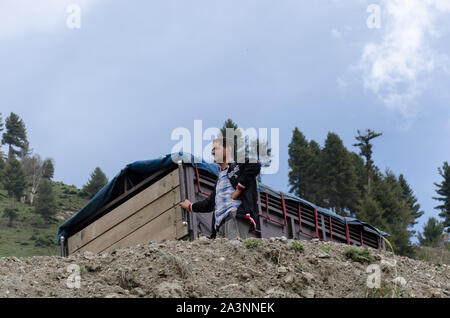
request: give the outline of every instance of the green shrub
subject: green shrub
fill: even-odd
[[[48,247],[52,246],[56,244],[54,238],[50,236],[38,236],[35,242],[35,246],[38,247],[42,246],[47,247]]]
[[[344,255],[349,259],[356,262],[365,263],[371,263],[373,260],[373,256],[371,255],[369,250],[365,249],[360,250],[355,248],[349,248],[344,251]]]
[[[245,246],[248,248],[255,248],[259,246],[260,244],[261,246],[261,241],[257,239],[249,239],[245,241]]]
[[[297,241],[293,241],[291,247],[291,249],[302,252],[304,251],[304,245]]]
[[[6,208],[3,213],[3,216],[9,219],[8,226],[11,227],[13,226],[13,221],[17,219],[18,217],[18,213],[17,215],[18,209],[16,208]]]
[[[322,250],[323,251],[326,253],[330,253],[329,252],[331,248],[331,246],[329,245],[322,244],[320,247]]]
[[[396,298],[400,297],[401,287],[402,286],[398,285],[397,286],[390,288],[386,286],[382,286],[379,288],[368,288],[366,296],[366,298],[391,298],[395,297]]]

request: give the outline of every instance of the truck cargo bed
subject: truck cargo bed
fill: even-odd
[[[216,180],[216,176],[191,164],[179,163],[158,172],[135,185],[130,182],[129,178],[123,178],[122,193],[113,201],[100,209],[78,227],[76,233],[61,240],[62,255],[66,256],[75,253],[87,251],[98,253],[139,244],[147,244],[152,241],[197,239],[201,236],[211,236],[212,213],[190,213],[180,208],[178,203],[187,199],[194,202],[204,199],[212,192]],[[385,247],[383,239],[372,231],[366,231],[363,225],[348,224],[345,218],[343,222],[321,212],[320,208],[284,197],[282,191],[278,194],[260,190],[258,200],[257,230],[249,233],[250,237],[263,238],[284,236],[289,239],[316,239],[370,247],[380,249]]]

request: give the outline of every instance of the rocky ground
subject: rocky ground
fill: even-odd
[[[450,267],[444,264],[438,265],[397,256],[389,252],[368,249],[369,253],[357,261],[347,257],[349,245],[334,243],[326,243],[315,240],[295,242],[281,238],[275,239],[254,240],[201,239],[193,242],[185,241],[169,241],[137,246],[98,255],[88,252],[66,258],[58,257],[0,258],[0,297],[232,297],[309,297],[450,297]],[[371,284],[380,288],[368,288],[368,279]],[[361,252],[364,248],[352,247]]]

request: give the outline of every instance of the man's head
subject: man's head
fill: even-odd
[[[234,143],[232,139],[224,137],[218,137],[220,138],[216,138],[213,142],[212,149],[212,154],[214,157],[214,162],[219,163],[229,162],[229,161],[233,159],[234,149]]]

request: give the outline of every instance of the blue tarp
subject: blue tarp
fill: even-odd
[[[173,153],[173,159],[171,153],[157,159],[141,161],[137,161],[126,166],[107,184],[76,214],[60,226],[57,235],[57,244],[60,244],[60,236],[69,237],[74,234],[71,230],[75,228],[87,218],[98,210],[112,201],[120,195],[121,183],[119,180],[125,173],[139,175],[141,180],[142,180],[150,176],[156,172],[167,167],[181,159],[185,163],[190,163],[194,166],[194,156],[190,154],[181,152],[179,153]],[[201,159],[201,161],[197,160],[197,164],[198,168],[207,171],[212,174],[218,175],[218,167],[215,163],[210,164]]]
[[[122,185],[119,180],[125,173],[139,175],[142,180],[180,160],[184,163],[191,163],[194,167],[194,157],[192,154],[179,152],[181,153],[168,154],[157,159],[142,161],[137,161],[128,165],[124,168],[106,185],[76,214],[60,226],[57,236],[57,244],[60,244],[60,236],[69,237],[74,234],[71,230],[75,228],[92,214],[119,196]],[[389,236],[387,234],[366,223],[353,218],[347,218],[348,224],[355,224],[364,226],[364,229],[380,236]],[[218,176],[218,165],[214,163],[209,163],[203,160],[196,160],[198,169],[204,170],[214,175]],[[284,199],[301,202],[314,208],[314,204],[296,196],[288,193],[283,193]],[[345,224],[344,218],[329,210],[318,207],[318,212],[328,216],[328,215]],[[280,193],[263,184],[258,184],[258,191],[270,194],[280,198]]]

